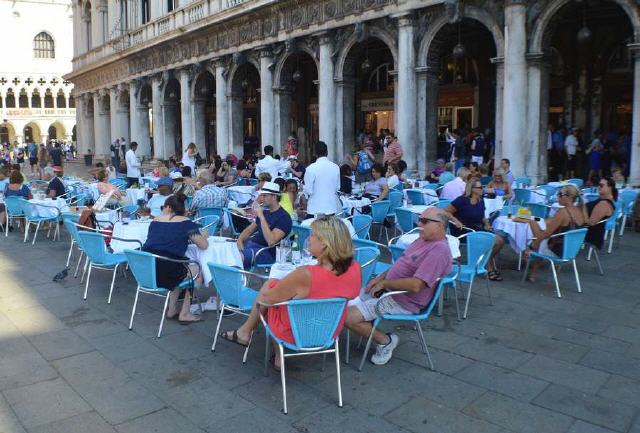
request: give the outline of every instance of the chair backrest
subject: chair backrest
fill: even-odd
[[[622,211],[628,213],[632,210],[633,205],[635,201],[638,196],[638,191],[630,191],[626,190],[619,193],[619,199],[622,203]]]
[[[403,232],[408,232],[414,228],[414,213],[410,210],[401,208],[395,209],[396,219],[398,224]]]
[[[389,208],[389,212],[394,212],[398,207],[402,206],[403,198],[404,196],[402,192],[397,191],[393,191],[389,193],[389,201],[390,205]]]
[[[599,198],[599,194],[597,193],[593,193],[589,192],[591,193],[585,193],[583,196],[586,203],[591,202],[596,200]]]
[[[408,200],[414,205],[425,205],[426,203],[424,196],[422,192],[417,190],[407,190],[406,192]]]
[[[237,229],[233,220],[233,211],[232,213],[230,209],[223,209],[224,212],[227,216],[229,227],[231,230],[233,236],[235,237],[239,236],[240,232]]]
[[[466,235],[467,243],[466,241],[467,251],[467,263],[472,266],[477,266],[477,271],[484,271],[487,263],[491,254],[491,251],[495,242],[495,236],[493,233],[485,232],[471,232]]]
[[[374,248],[379,251],[380,251],[380,245],[374,241],[365,239],[353,238],[352,240],[354,247],[355,248],[370,247]]]
[[[217,216],[221,219],[223,218],[224,212],[224,208],[220,207],[207,207],[205,208],[198,208],[197,211],[197,217],[201,217],[209,215],[213,215]]]
[[[372,221],[372,217],[368,215],[361,214],[357,214],[350,218],[353,226],[357,237],[361,239],[366,239],[368,236]]]
[[[522,187],[529,186],[532,184],[531,178],[527,177],[517,177],[519,178],[515,178],[514,181],[518,187]]]
[[[437,208],[444,209],[450,205],[452,201],[453,200],[447,199],[440,199],[436,205]]]
[[[610,231],[615,229],[618,220],[622,214],[623,210],[622,208],[622,204],[619,199],[618,201],[616,201],[613,214],[606,220],[605,226],[605,230]]]
[[[220,221],[220,217],[213,215],[204,215],[206,216],[199,217],[196,222],[202,227],[208,229],[209,233],[214,234],[217,229],[217,227]]]
[[[492,177],[490,176],[482,176],[480,180],[481,181],[481,185],[484,186],[488,185],[492,180]]]
[[[308,227],[296,224],[293,224],[291,232],[296,236],[299,248],[303,249],[306,241],[312,231],[310,227]]]
[[[523,204],[531,201],[531,190],[526,189],[522,188],[516,188],[512,191],[514,192],[515,201],[519,203],[519,204]]]
[[[440,298],[441,293],[445,285],[446,284],[451,282],[451,280],[447,278],[443,278],[438,281],[438,285],[430,301],[424,309],[414,317],[418,320],[423,320],[427,319]],[[420,326],[419,324],[416,326]]]
[[[383,200],[379,201],[371,202],[371,215],[373,219],[373,222],[378,223],[383,223],[388,213],[389,213],[390,203],[388,200]]]
[[[431,190],[435,191],[440,188],[440,185],[436,183],[428,183],[430,184],[426,184],[421,187],[422,189]]]
[[[244,287],[243,280],[244,282],[243,274],[239,269],[221,264],[217,264],[209,262],[207,265],[210,271],[212,277],[212,281],[218,295],[224,304],[232,306],[240,306],[240,296],[241,292]]]
[[[325,299],[305,299],[293,300],[288,302],[288,314],[294,339],[294,344],[290,346],[295,350],[318,350],[326,348],[334,344],[335,340],[334,335],[335,335],[346,307],[347,300],[343,298],[329,298]]]
[[[574,185],[578,188],[582,188],[582,187],[584,183],[583,179],[577,178],[571,178],[573,179],[569,179],[567,182]]]
[[[380,255],[380,251],[378,248],[370,247],[360,247],[354,249],[354,257],[356,261],[357,261],[361,268],[362,286],[366,286],[372,275],[375,268],[375,265]]]
[[[157,286],[156,273],[156,261],[152,254],[145,251],[125,249],[124,253],[127,258],[129,267],[135,278],[139,286],[147,290],[158,291],[162,289]]]
[[[549,207],[543,204],[535,203],[524,203],[524,206],[530,210],[532,216],[545,219],[548,217],[549,211]]]
[[[395,263],[404,253],[406,249],[406,248],[397,245],[397,244],[393,244],[389,246],[389,249],[391,253],[392,262]]]
[[[68,231],[71,237],[74,241],[78,242],[78,237],[77,235],[78,229],[76,225],[79,221],[80,215],[75,213],[63,213],[61,216],[65,229]]]
[[[555,187],[550,185],[542,185],[538,186],[538,188],[544,191],[546,195],[547,200],[548,200],[554,197],[556,193],[558,188]]]
[[[18,216],[23,215],[23,211],[22,202],[23,198],[16,196],[10,196],[5,198],[5,204],[6,210],[9,216],[13,217],[14,216]]]
[[[85,231],[78,231],[77,234],[81,242],[82,248],[89,258],[90,261],[95,264],[102,264],[106,263],[107,253],[108,255],[105,242],[104,237],[101,233]]]
[[[401,182],[397,184],[392,188],[393,190],[402,192],[404,187],[403,183]]]
[[[588,230],[587,228],[581,228],[579,229],[571,230],[564,233],[563,251],[562,258],[564,260],[573,260],[578,254],[584,242],[584,240]]]
[[[19,202],[21,207],[22,213],[28,221],[29,220],[33,218],[34,211],[32,206],[36,206],[38,205],[33,205],[27,200],[23,198],[19,198]]]

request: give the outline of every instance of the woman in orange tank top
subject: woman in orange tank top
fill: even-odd
[[[251,335],[259,322],[258,303],[273,304],[293,299],[320,299],[338,297],[353,299],[358,296],[361,286],[361,272],[360,267],[353,257],[353,244],[346,225],[338,218],[331,216],[317,218],[311,225],[312,233],[308,236],[309,251],[318,261],[318,265],[301,266],[281,280],[269,280],[262,287],[247,321],[237,330],[223,332],[220,336],[227,340],[246,346],[250,340]],[[274,307],[262,310],[274,334],[282,340],[293,343],[293,337],[286,307]],[[280,359],[276,350],[275,368],[279,369]],[[336,333],[340,332],[344,322],[344,313]]]

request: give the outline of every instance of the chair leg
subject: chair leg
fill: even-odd
[[[342,391],[341,386],[341,377],[340,366],[339,347],[339,343],[338,338],[336,338],[335,345],[335,351],[336,371],[338,391],[338,405],[339,407],[343,407]]]
[[[83,255],[84,254],[82,250],[79,250],[79,255],[77,264],[76,269],[74,274],[74,278],[78,278],[77,277],[79,270],[80,265],[82,261]]]
[[[264,369],[264,376],[267,377],[269,372],[269,361],[271,349],[270,342],[269,343],[270,338],[268,333],[265,329],[265,348]]]
[[[372,329],[367,341],[363,354],[358,370],[360,372],[361,372],[370,349],[374,333],[378,324],[376,320],[373,323]]]
[[[282,386],[283,398],[283,410],[284,414],[288,414],[287,404],[286,389],[285,365],[285,360],[283,347],[279,344],[278,346],[281,362],[280,370]]]
[[[626,224],[627,216],[625,213],[622,218],[622,220],[620,228],[619,235],[620,237],[623,236],[624,231]]]
[[[162,331],[164,322],[165,321],[166,313],[168,307],[169,297],[170,297],[168,292],[165,299],[165,301],[164,306],[162,312],[162,316],[159,327],[157,338],[160,338],[161,336]]]
[[[137,287],[137,288],[131,315],[129,326],[128,330],[132,330],[133,323],[137,306],[138,298],[139,298],[140,286]]]
[[[557,293],[557,297],[560,298],[562,297],[561,294],[558,281],[556,267],[555,269],[555,265],[553,262],[549,261],[551,268],[555,284],[556,292]]]
[[[83,273],[81,277],[81,283],[82,283],[86,274],[88,266],[89,261],[88,256],[85,255],[85,261],[83,271]]]
[[[252,339],[254,334],[254,332],[252,331],[249,338],[247,345],[244,351],[242,363],[245,364],[246,364],[247,359],[250,346],[251,346]]]
[[[518,254],[518,261],[517,270],[520,271],[521,271],[522,256],[522,252],[520,251]]]
[[[591,256],[594,249],[592,244],[591,246],[590,244],[589,249],[587,255],[586,260],[589,261],[591,260]]]
[[[456,308],[457,320],[461,320],[459,305],[459,298],[457,290],[457,283],[454,281],[452,285],[454,292],[455,302]]]
[[[108,304],[110,304],[111,303],[112,295],[114,287],[115,278],[117,273],[117,270],[119,265],[115,265],[112,276],[112,279],[109,293],[108,300]]]
[[[72,237],[70,247],[67,259],[66,265],[67,269],[69,266],[72,254],[74,242]]]
[[[575,258],[572,262],[577,285],[578,293],[582,293],[582,292],[577,265]]]
[[[321,371],[324,372],[326,367],[326,353],[323,354],[322,362]]]
[[[493,306],[493,302],[491,293],[489,280],[488,273],[487,271],[486,278],[486,286],[488,294],[489,300],[490,305]]]
[[[419,321],[416,321],[416,328],[423,348],[423,352],[426,354],[428,362],[428,366],[432,371],[435,370],[434,367],[428,348],[421,326]]]
[[[615,234],[615,228],[611,231],[611,235],[609,239],[608,251],[608,254],[611,254],[612,250],[612,247]]]
[[[521,281],[521,283],[525,283],[524,282],[527,276],[531,261],[530,257],[528,260],[527,258],[527,263],[525,267],[525,268]]]
[[[469,285],[466,299],[465,303],[465,307],[463,313],[463,319],[466,319],[472,291],[472,288],[474,277],[472,277],[470,282]]]
[[[350,360],[350,333],[349,329],[345,327],[346,331],[345,360],[345,364],[349,364]]]
[[[224,311],[224,304],[222,304],[221,307],[221,313],[218,314],[218,321],[214,335],[213,343],[211,349],[212,352],[215,352],[215,348],[217,343],[217,339],[220,332],[221,325],[223,318],[224,315],[222,314]]]
[[[37,236],[40,226],[41,222],[39,221],[36,226],[36,230],[33,237],[32,244],[33,245],[34,245],[36,240]]]
[[[25,232],[24,236],[23,243],[26,243],[28,239],[29,232],[30,226],[31,225],[29,222],[25,222]]]
[[[594,254],[595,259],[597,264],[600,275],[604,276],[604,272],[600,261],[598,252],[592,247]]]
[[[92,269],[92,265],[90,262],[88,266],[88,271],[87,278],[85,284],[85,289],[84,293],[83,298],[85,301],[87,298],[88,288]]]

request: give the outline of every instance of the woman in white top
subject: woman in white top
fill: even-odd
[[[396,163],[388,163],[387,168],[386,175],[387,185],[390,190],[397,186],[400,182],[400,181],[397,174],[398,172],[398,167]]]
[[[182,163],[186,166],[191,167],[191,172],[195,174],[196,172],[196,160],[197,148],[194,143],[190,143],[184,153],[183,152]]]

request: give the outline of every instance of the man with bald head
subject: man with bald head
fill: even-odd
[[[350,303],[347,314],[346,324],[349,329],[366,338],[370,335],[373,321],[381,314],[417,314],[427,306],[432,299],[438,284],[438,280],[452,271],[452,255],[446,238],[447,216],[443,210],[435,208],[428,208],[420,216],[418,225],[421,229],[419,238],[412,243],[388,271],[371,280],[365,288],[365,293]],[[393,333],[385,334],[376,329],[373,336],[376,346],[376,352],[371,358],[371,362],[377,365],[386,364],[391,358],[394,348],[398,345],[399,337]],[[381,300],[376,311],[377,298],[387,291],[406,291],[406,293],[389,296]]]

